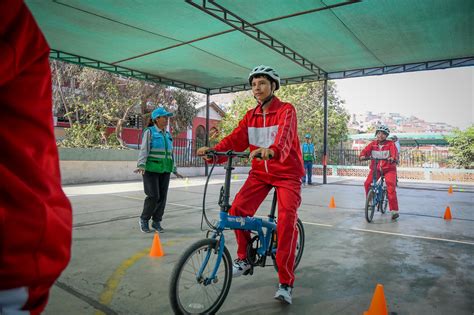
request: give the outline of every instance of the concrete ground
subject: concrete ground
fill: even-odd
[[[273,299],[278,279],[273,267],[257,268],[254,275],[234,279],[228,296],[218,314],[350,314],[361,314],[368,309],[376,284],[383,284],[386,301],[390,314],[474,314],[474,185],[455,185],[453,195],[448,194],[449,184],[401,181],[398,190],[401,217],[394,223],[388,214],[375,213],[373,224],[368,224],[364,217],[364,195],[361,179],[329,178],[329,185],[305,186],[302,191],[302,204],[299,210],[299,217],[304,223],[306,238],[303,258],[297,270],[292,306],[284,305]],[[206,235],[200,229],[203,186],[204,178],[191,178],[187,180],[172,180],[163,225],[166,231],[159,236],[166,256],[153,259],[148,255],[154,234],[142,234],[137,226],[144,196],[140,182],[68,186],[63,187],[73,204],[74,222],[71,262],[53,288],[45,314],[172,314],[168,299],[169,277],[173,267],[182,253],[189,245]],[[218,218],[216,201],[224,176],[213,176],[206,201],[211,218]],[[228,232],[227,241],[231,255],[235,258],[235,244],[233,234]],[[242,184],[246,176],[235,175],[232,190],[234,194]],[[267,198],[257,214],[264,216],[269,210],[271,198]],[[450,222],[441,219],[448,205],[454,218]],[[331,196],[335,197],[336,209],[328,208]],[[322,178],[316,177],[317,184]]]

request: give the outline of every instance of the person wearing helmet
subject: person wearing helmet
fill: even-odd
[[[388,160],[383,160],[378,162],[377,168],[381,168],[384,174],[387,187],[388,199],[390,211],[392,215],[393,220],[397,219],[399,216],[398,202],[396,192],[397,171],[396,167],[396,163],[398,155],[398,151],[394,143],[386,138],[390,135],[390,131],[388,127],[384,125],[379,125],[376,129],[375,135],[376,139],[367,145],[361,152],[359,158],[360,161],[366,160],[372,156],[375,151],[378,156],[386,156]],[[373,178],[373,170],[375,161],[372,159],[370,166],[370,171],[364,184],[366,195],[368,194]],[[377,178],[380,177],[380,172],[377,172]]]
[[[296,110],[290,103],[282,102],[273,93],[280,88],[280,76],[273,68],[262,65],[254,68],[250,73],[248,79],[253,94],[257,102],[257,106],[247,112],[236,128],[212,149],[219,151],[243,151],[250,147],[251,170],[246,181],[235,198],[230,211],[231,215],[252,217],[271,189],[275,187],[278,197],[278,225],[277,229],[278,241],[277,263],[278,267],[279,285],[275,298],[291,305],[292,301],[291,295],[295,278],[294,273],[294,264],[295,258],[297,209],[301,202],[301,178],[304,174],[300,143],[298,138]],[[251,266],[247,259],[247,245],[251,239],[249,231],[235,230],[238,247],[237,254],[238,258],[234,261],[233,272],[234,277],[248,274]],[[209,148],[203,147],[197,150],[198,155],[205,155]],[[254,158],[257,154],[261,154],[261,159]],[[217,160],[224,163],[225,157]]]
[[[165,232],[161,224],[165,208],[170,178],[171,171],[178,177],[183,177],[176,172],[172,153],[173,149],[173,140],[170,133],[166,129],[169,117],[174,115],[166,111],[163,107],[159,107],[151,113],[151,119],[152,123],[143,132],[137,165],[136,173],[140,173],[143,177],[144,191],[146,195],[142,213],[139,219],[139,226],[141,231],[145,233],[149,233],[153,231],[149,228],[149,220],[152,219],[152,228],[161,233]]]
[[[304,164],[304,168],[306,173],[302,178],[302,182],[304,186],[306,183],[306,177],[308,185],[313,185],[312,180],[312,173],[313,163],[315,159],[315,152],[314,145],[311,140],[311,135],[306,133],[305,138],[305,143],[302,144],[302,151]]]

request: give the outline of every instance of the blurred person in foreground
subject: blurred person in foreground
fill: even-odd
[[[51,75],[49,61],[49,46],[25,4],[20,0],[2,0],[0,4],[0,135],[2,150],[0,159],[0,314],[40,314],[44,309],[48,300],[49,290],[69,262],[70,257],[72,218],[71,206],[61,187],[58,153],[53,128]]]

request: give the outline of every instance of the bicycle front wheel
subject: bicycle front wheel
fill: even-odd
[[[367,222],[371,222],[373,218],[375,209],[374,198],[374,193],[373,189],[370,189],[367,195],[365,207],[365,214]]]
[[[211,314],[216,313],[223,303],[230,289],[232,277],[232,264],[231,257],[226,247],[224,249],[221,262],[215,279],[207,282],[215,267],[217,259],[219,255],[218,241],[215,239],[202,239],[189,247],[181,257],[175,266],[171,276],[169,295],[171,305],[175,314]],[[198,274],[201,269],[202,271],[201,275]]]
[[[305,240],[305,234],[303,224],[299,218],[297,220],[297,229],[298,235],[295,252],[295,260],[294,269],[295,271],[300,262],[302,257],[304,248]],[[272,257],[274,267],[277,272],[278,272],[278,267],[276,261],[276,252],[273,252],[271,257]],[[275,247],[277,248],[277,244],[275,243]],[[276,230],[275,232],[275,237],[276,235]],[[276,242],[277,238],[276,237],[275,242]]]

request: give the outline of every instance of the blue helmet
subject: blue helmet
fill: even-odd
[[[168,112],[162,107],[158,107],[151,113],[151,117],[153,121],[157,118],[160,117],[164,116],[169,117],[173,116],[173,113]]]
[[[307,139],[310,139],[311,137],[311,135],[309,133],[305,135],[306,140]]]

